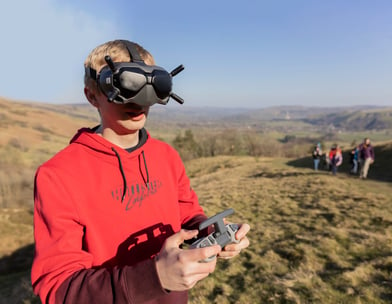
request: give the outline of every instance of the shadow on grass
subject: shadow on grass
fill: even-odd
[[[40,303],[39,299],[33,294],[30,277],[32,263],[34,255],[34,244],[30,244],[20,248],[11,254],[0,259],[0,304],[5,303],[16,303],[33,304]]]
[[[0,276],[8,274],[15,273],[31,269],[31,267],[34,255],[34,244],[30,244],[20,248],[14,252],[10,255],[2,257],[0,260]]]
[[[273,179],[275,178],[294,177],[302,176],[315,175],[318,173],[316,172],[285,172],[281,171],[283,172],[262,172],[251,175],[250,178],[262,178],[260,177]]]

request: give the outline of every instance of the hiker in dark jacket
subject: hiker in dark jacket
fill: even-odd
[[[314,164],[314,170],[317,171],[318,171],[319,163],[320,163],[320,159],[322,155],[321,146],[319,142],[314,148],[313,152],[312,153],[313,160]]]
[[[357,174],[358,170],[359,154],[360,151],[359,146],[357,146],[353,148],[350,153],[350,159],[352,167],[351,168],[350,173],[353,174]]]

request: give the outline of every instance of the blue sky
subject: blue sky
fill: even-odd
[[[62,1],[58,0],[2,0],[0,15],[1,59],[0,96],[13,99],[54,103],[75,103],[86,102],[83,93],[83,62],[88,53],[97,45],[110,40],[121,38],[138,42],[153,54],[158,65],[170,70],[182,63],[186,70],[174,78],[174,92],[183,97],[188,106],[238,107],[258,108],[279,105],[334,106],[373,104],[392,107],[392,1],[388,0],[248,0],[236,1],[226,0],[170,1],[152,0],[148,1],[116,0],[111,1],[77,0]]]

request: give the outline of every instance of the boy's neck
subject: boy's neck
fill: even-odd
[[[132,148],[133,147],[137,145],[139,141],[139,130],[135,130],[134,132],[126,134],[119,134],[115,133],[112,129],[108,128],[102,128],[102,126],[100,126],[96,131],[96,133],[100,135],[107,140],[116,145],[124,149]]]

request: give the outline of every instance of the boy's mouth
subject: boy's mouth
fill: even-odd
[[[126,112],[129,117],[133,120],[138,120],[136,121],[143,119],[143,118],[145,115],[145,111],[128,111]]]
[[[144,107],[134,104],[131,103],[125,106],[125,112],[130,119],[133,120],[137,121],[143,119],[146,115],[148,111],[148,108]]]

